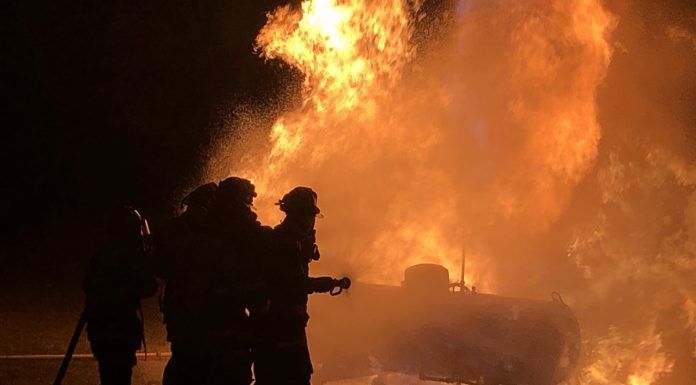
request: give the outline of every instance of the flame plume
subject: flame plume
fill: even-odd
[[[493,214],[496,221],[523,222],[532,230],[544,228],[554,221],[566,204],[573,187],[582,179],[596,157],[600,131],[596,118],[595,91],[608,65],[611,51],[604,37],[613,20],[595,2],[558,2],[558,7],[538,7],[539,16],[525,17],[528,7],[506,7],[505,12],[521,21],[490,35],[494,45],[507,38],[508,60],[500,60],[485,76],[513,74],[509,85],[498,93],[482,91],[481,100],[507,112],[506,117],[471,111],[454,111],[458,103],[476,103],[458,98],[469,97],[467,89],[480,87],[465,71],[481,71],[480,67],[450,68],[467,59],[466,52],[447,54],[448,62],[424,73],[411,66],[414,53],[412,38],[414,10],[402,1],[305,1],[300,8],[281,7],[272,14],[256,40],[264,57],[277,58],[299,69],[304,75],[302,108],[282,115],[271,128],[271,149],[259,168],[258,159],[240,168],[256,182],[262,194],[258,206],[263,219],[277,220],[276,210],[270,205],[292,186],[303,183],[315,186],[329,209],[324,211],[354,229],[368,218],[374,224],[363,238],[335,248],[324,242],[333,254],[359,250],[352,258],[359,266],[377,260],[395,265],[390,269],[377,268],[364,274],[377,280],[398,282],[398,272],[415,261],[432,260],[457,271],[465,234],[478,225],[473,217]],[[460,175],[475,171],[472,157],[483,151],[481,140],[488,147],[499,147],[508,152],[504,157],[483,159],[485,167],[500,165],[488,175]],[[475,32],[465,19],[457,35],[452,38],[451,44],[467,45]],[[475,118],[488,121],[483,133],[461,131]],[[463,152],[462,159],[439,159],[443,154]],[[561,38],[550,34],[550,29],[563,23]],[[350,201],[371,199],[368,210]],[[581,54],[565,57],[563,50],[578,50]],[[476,183],[481,190],[465,197]],[[418,65],[428,68],[434,64],[426,61]],[[505,142],[520,140],[514,147]],[[433,116],[451,121],[429,120]],[[546,23],[546,16],[558,25]],[[516,166],[521,162],[528,166],[522,169]]]
[[[251,170],[260,186],[268,187],[279,182],[296,165],[291,163],[301,157],[306,168],[312,168],[322,164],[329,155],[344,150],[346,132],[352,135],[359,134],[352,132],[355,117],[362,122],[374,121],[375,105],[388,94],[388,86],[396,81],[396,76],[413,52],[408,41],[412,28],[405,4],[391,1],[373,2],[368,5],[358,0],[339,3],[333,0],[320,0],[302,3],[301,9],[293,9],[289,6],[282,7],[269,15],[267,24],[261,31],[257,39],[262,55],[270,59],[280,59],[299,69],[305,76],[302,109],[285,115],[274,124],[271,131],[272,148],[265,169],[259,174]],[[269,192],[276,197],[291,185],[285,182],[282,187]]]

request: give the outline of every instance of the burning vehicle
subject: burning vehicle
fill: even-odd
[[[407,268],[401,286],[354,283],[348,294],[337,299],[320,296],[313,298],[313,318],[309,338],[315,340],[333,341],[330,345],[322,344],[312,350],[315,367],[314,381],[318,383],[378,374],[374,383],[380,383],[380,374],[392,372],[418,376],[421,380],[466,384],[516,384],[553,385],[568,379],[576,369],[580,353],[580,331],[577,319],[558,293],[553,293],[551,300],[534,300],[479,293],[460,283],[450,284],[448,269],[436,264],[420,264]]]

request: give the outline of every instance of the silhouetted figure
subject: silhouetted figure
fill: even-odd
[[[180,215],[170,219],[159,228],[154,238],[156,246],[155,254],[157,261],[157,274],[167,282],[164,299],[172,301],[177,299],[178,286],[185,283],[187,272],[189,266],[194,260],[191,255],[196,252],[197,244],[201,235],[207,230],[208,222],[208,214],[215,201],[218,187],[216,183],[208,183],[198,187],[186,196],[182,201],[182,205],[186,207],[185,211]],[[169,324],[165,316],[165,323]],[[169,310],[177,310],[173,308]]]
[[[164,380],[165,385],[195,384],[200,385],[224,384],[231,385],[251,383],[250,329],[246,309],[258,282],[254,264],[260,252],[261,238],[264,231],[252,209],[253,199],[256,195],[253,183],[241,178],[231,177],[221,182],[215,192],[215,200],[203,200],[209,207],[193,208],[194,202],[190,199],[188,211],[194,209],[189,220],[183,215],[179,220],[187,222],[169,235],[174,237],[166,247],[168,240],[163,240],[165,250],[171,250],[170,264],[164,302],[165,321],[172,350],[172,356],[165,371]]]
[[[328,292],[336,288],[349,286],[349,279],[338,280],[328,277],[309,278],[309,263],[314,260],[318,260],[320,256],[315,237],[315,220],[320,211],[317,205],[317,195],[312,189],[305,187],[297,187],[285,195],[278,203],[286,218],[274,228],[271,248],[266,255],[262,266],[268,301],[264,309],[253,309],[252,315],[255,325],[255,338],[253,346],[254,358],[254,372],[257,385],[308,385],[313,371],[305,331],[308,319],[307,306],[308,295],[312,293]]]
[[[132,368],[136,363],[136,353],[143,341],[143,324],[140,300],[156,293],[158,283],[154,275],[149,236],[149,230],[146,220],[141,217],[137,210],[129,207],[122,207],[109,215],[106,222],[106,235],[104,245],[90,261],[84,285],[84,291],[86,295],[85,312],[87,323],[87,333],[92,351],[98,362],[101,385],[122,385],[131,383]]]

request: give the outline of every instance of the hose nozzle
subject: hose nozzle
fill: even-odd
[[[339,295],[343,290],[345,290],[349,289],[351,285],[351,280],[347,277],[346,277],[336,280],[335,281],[335,286],[333,290],[329,293],[333,296]]]

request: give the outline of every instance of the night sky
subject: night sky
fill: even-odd
[[[156,221],[171,214],[173,192],[196,181],[208,147],[226,112],[237,103],[273,103],[285,79],[291,75],[287,67],[265,62],[252,52],[254,38],[265,21],[265,13],[286,2],[277,0],[256,1],[190,0],[97,2],[87,1],[23,1],[4,2],[1,22],[3,45],[3,104],[7,110],[2,115],[2,246],[0,254],[7,273],[18,260],[26,260],[27,254],[43,254],[31,248],[56,228],[90,227],[104,207],[125,203],[135,205]],[[56,259],[63,259],[62,253],[56,253]]]

